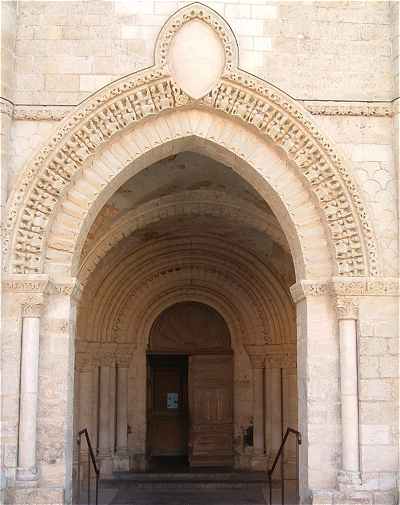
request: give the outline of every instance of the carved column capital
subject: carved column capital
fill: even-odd
[[[246,345],[245,347],[248,355],[250,359],[253,369],[263,369],[265,366],[265,359],[266,347],[263,345]]]
[[[295,304],[308,297],[322,296],[328,293],[328,288],[326,280],[317,280],[302,280],[291,286],[290,289],[291,296]]]
[[[112,353],[107,353],[109,354],[104,354],[100,356],[99,360],[100,366],[105,367],[114,367],[116,363],[116,358],[114,354]]]
[[[353,297],[337,297],[336,302],[336,306],[337,316],[339,320],[349,319],[354,320],[358,319],[358,299]]]
[[[49,290],[48,288],[50,294],[70,296],[74,300],[79,301],[81,297],[82,293],[82,287],[80,283],[77,278],[73,277],[66,277],[64,278],[58,278],[53,280],[49,285]]]
[[[22,317],[31,317],[40,318],[43,308],[43,303],[40,301],[36,301],[34,300],[30,302],[28,301],[23,302],[21,306],[21,311]]]
[[[271,369],[282,369],[280,368],[289,369],[293,369],[297,368],[297,363],[296,354],[286,353],[276,353],[272,354],[268,354],[265,358],[265,364],[266,368]]]
[[[116,363],[119,368],[129,368],[132,357],[131,355],[127,355],[123,356],[117,355],[116,358]]]
[[[91,355],[87,353],[78,352],[77,354],[76,352],[75,365],[75,369],[79,371],[80,372],[90,371],[93,367],[93,361]]]

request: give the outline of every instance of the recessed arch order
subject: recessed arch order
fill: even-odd
[[[184,150],[201,152],[230,166],[252,185],[267,200],[285,232],[293,257],[298,278],[326,277],[330,275],[365,276],[378,274],[377,248],[372,227],[356,185],[345,162],[332,143],[323,135],[302,106],[274,86],[239,69],[236,40],[228,25],[211,9],[196,3],[181,9],[166,22],[157,41],[154,66],[116,81],[91,96],[65,118],[48,141],[24,169],[10,199],[3,243],[7,255],[6,268],[10,273],[43,273],[73,275],[77,272],[81,248],[89,228],[97,213],[116,189],[138,171],[171,154]],[[206,23],[220,42],[224,56],[223,67],[204,96],[196,99],[184,90],[191,87],[176,79],[171,62],[171,44],[179,30],[193,21]]]

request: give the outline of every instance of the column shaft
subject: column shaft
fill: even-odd
[[[111,378],[111,368],[107,366],[101,366],[100,373],[100,411],[99,434],[99,451],[101,456],[111,455],[111,448],[110,443],[111,441],[110,424],[109,394]]]
[[[19,435],[18,456],[18,467],[17,478],[21,480],[31,480],[36,478],[37,473],[36,462],[37,426],[38,374],[39,348],[39,339],[40,317],[23,317],[22,324],[22,345],[21,368],[20,405]]]
[[[339,321],[340,345],[341,395],[342,425],[342,465],[344,471],[355,472],[359,472],[359,432],[358,409],[358,388],[357,365],[357,348],[356,321],[353,319],[343,319]]]
[[[90,438],[91,438],[92,409],[92,371],[89,369],[85,369],[79,371],[79,384],[80,388],[79,397],[79,422],[78,427],[80,431],[85,428],[88,430]],[[90,441],[93,443],[93,440]],[[85,444],[82,446],[85,447]]]
[[[118,393],[117,398],[117,449],[119,453],[124,453],[127,449],[127,411],[128,389],[128,368],[124,367],[119,367],[117,373],[117,377],[118,385],[117,389]]]
[[[263,385],[264,379],[263,368],[254,368],[254,385],[253,414],[254,436],[254,450],[255,454],[264,454],[264,390]]]

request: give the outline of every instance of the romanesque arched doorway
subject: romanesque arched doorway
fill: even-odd
[[[338,383],[357,385],[357,358],[355,348],[356,335],[357,307],[350,296],[396,292],[391,282],[373,283],[380,270],[373,230],[357,188],[342,157],[299,104],[273,86],[238,69],[236,41],[228,25],[211,10],[197,3],[178,12],[164,27],[157,42],[154,67],[114,82],[75,108],[24,171],[9,202],[5,240],[8,308],[7,333],[25,337],[25,348],[12,343],[13,352],[20,357],[21,377],[8,385],[14,393],[28,376],[33,388],[20,414],[9,414],[16,429],[10,434],[10,473],[15,481],[34,482],[35,493],[52,493],[55,502],[71,501],[73,397],[81,408],[78,419],[91,423],[103,469],[145,467],[146,363],[146,339],[156,316],[169,305],[189,300],[213,306],[228,323],[235,354],[240,361],[237,381],[242,393],[235,400],[245,413],[244,428],[253,417],[254,443],[252,454],[239,453],[239,465],[255,466],[265,458],[265,434],[282,422],[265,423],[259,407],[264,401],[264,391],[276,389],[276,370],[296,369],[299,395],[299,425],[305,439],[301,450],[300,483],[304,503],[318,490],[359,481],[360,465],[358,431],[357,388],[341,393]],[[171,191],[157,193],[153,201],[136,199],[134,206],[112,220],[114,209],[107,205],[114,194],[150,166],[174,159],[187,152],[209,158],[246,182],[247,199],[235,193],[220,195],[221,186],[208,194],[203,184],[171,196]],[[183,43],[191,30],[202,35],[211,60],[194,75],[190,70],[193,62],[201,64],[203,59],[180,58],[175,41]],[[263,262],[273,248],[270,242],[244,251],[239,240],[250,226],[253,234],[267,235],[279,246],[274,269]],[[127,401],[109,402],[109,397],[127,396],[129,381],[135,381],[135,413],[131,427],[136,437],[129,447]],[[172,218],[184,221],[184,233],[172,236],[156,226]],[[192,216],[207,216],[208,221],[188,240]],[[227,222],[240,225],[233,240],[226,240]],[[208,234],[210,221],[215,225],[222,215],[224,221],[211,238]],[[285,272],[279,260],[290,256],[290,272]],[[77,305],[80,313],[93,309],[90,317],[75,318]],[[135,369],[128,371],[133,352],[138,354]],[[95,234],[102,220],[108,225],[100,236]],[[290,292],[296,305],[297,331],[294,315]],[[104,395],[92,395],[95,384]],[[133,299],[141,310],[131,311]],[[323,445],[324,469],[319,465]],[[76,382],[73,371],[76,344]],[[44,451],[35,451],[39,442]]]
[[[233,467],[233,361],[229,329],[223,318],[212,307],[196,302],[181,302],[166,309],[158,316],[150,331],[148,358],[148,377],[147,440],[148,456],[153,459],[158,457],[179,456],[191,466],[200,466],[211,467],[220,466]]]

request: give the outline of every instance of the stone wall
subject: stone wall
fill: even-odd
[[[269,81],[299,99],[366,100],[391,100],[393,91],[392,74],[390,13],[389,2],[276,2],[227,0],[206,2],[226,19],[237,36],[240,49],[240,64],[242,68]],[[156,37],[160,29],[170,15],[189,1],[100,1],[93,0],[78,2],[19,2],[16,54],[17,87],[14,98],[17,103],[34,104],[76,104],[107,83],[131,72],[152,65]]]

